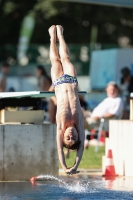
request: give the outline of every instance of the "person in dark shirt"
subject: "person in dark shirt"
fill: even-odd
[[[8,63],[4,62],[1,67],[0,80],[0,92],[4,92],[7,91],[7,77],[9,73],[9,71],[10,65]]]
[[[38,65],[36,69],[36,76],[38,80],[38,87],[40,91],[48,91],[51,86],[52,82],[50,77],[48,75],[46,71],[42,65]],[[46,98],[43,98],[42,100],[42,104],[41,109],[45,110],[47,113],[48,109],[48,102]]]
[[[124,67],[121,71],[122,76],[121,79],[121,85],[122,87],[125,86],[125,88],[129,93],[133,92],[133,76],[132,76],[129,68],[128,67]]]
[[[129,68],[127,67],[123,67],[125,68],[122,68],[121,72],[122,76],[120,80],[120,86],[122,97],[124,104],[124,111],[123,118],[125,119],[129,119],[129,115],[130,105],[129,107],[130,93],[132,93],[133,91],[133,75],[132,77],[131,72]]]
[[[38,87],[40,90],[41,91],[48,91],[48,90],[50,87],[52,83],[51,79],[48,75],[46,71],[42,65],[38,65],[36,69],[36,76],[38,79]]]

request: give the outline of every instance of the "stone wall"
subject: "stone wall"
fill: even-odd
[[[31,177],[42,174],[46,174],[57,175],[58,173],[58,160],[56,142],[56,126],[51,124],[33,125],[26,124],[20,125],[15,124],[11,125],[0,125],[0,180],[29,180]]]

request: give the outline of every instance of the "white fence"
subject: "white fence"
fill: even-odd
[[[114,163],[116,174],[125,176],[129,176],[133,177],[133,121],[127,120],[110,120],[109,125],[109,137],[106,141],[106,157],[107,155],[108,149],[112,149]]]

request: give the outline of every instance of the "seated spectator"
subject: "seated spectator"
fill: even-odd
[[[40,91],[48,91],[48,90],[50,87],[52,83],[51,79],[48,75],[46,71],[42,65],[38,65],[36,71],[36,76],[38,79],[38,87]]]
[[[49,120],[52,124],[56,124],[56,116],[57,104],[56,97],[54,96],[52,96],[49,101],[48,104],[48,110],[49,116]],[[49,91],[54,91],[54,88],[52,84],[51,87],[50,86]]]
[[[40,66],[37,66],[36,72],[36,76],[38,79],[38,87],[40,91],[48,91],[51,86],[52,82],[50,77],[48,75],[46,71],[42,65],[38,65]],[[41,109],[46,110],[44,111],[48,111],[48,103],[46,99],[47,98],[43,98],[42,100],[42,104]]]
[[[89,128],[90,130],[92,125],[92,128],[98,123],[101,118],[109,119],[114,118],[121,118],[123,113],[123,104],[122,100],[119,96],[119,89],[118,85],[114,82],[109,82],[106,88],[107,95],[108,97],[103,100],[93,111],[90,116],[86,117],[86,120],[89,125]]]
[[[79,95],[79,99],[81,107],[83,110],[87,110],[88,109],[88,105],[83,96],[81,95]]]
[[[5,63],[2,64],[0,76],[0,92],[3,92],[7,91],[7,75],[9,74],[9,70],[10,66],[9,64],[5,62]]]
[[[125,119],[129,119],[129,113],[130,107],[129,103],[130,97],[130,93],[133,92],[133,76],[132,76],[129,68],[128,67],[124,67],[121,71],[122,76],[120,82],[120,86],[122,94],[122,96],[124,103],[124,114],[123,118]]]
[[[122,92],[126,92],[126,95],[129,95],[132,91],[133,93],[133,76],[132,76],[129,68],[128,67],[124,67],[121,71],[122,77],[121,76],[121,81],[120,85],[121,83],[121,88]]]

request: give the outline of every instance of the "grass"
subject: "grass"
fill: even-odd
[[[83,155],[82,159],[80,163],[79,168],[90,169],[98,169],[102,168],[102,155],[105,155],[105,147],[103,146],[99,147],[99,150],[96,154],[95,149],[95,147],[91,146],[90,145],[89,149],[85,149]],[[75,151],[71,151],[70,154],[70,158],[66,159],[67,166],[69,167],[73,166],[76,154],[76,152]],[[60,167],[61,169],[61,166]]]

